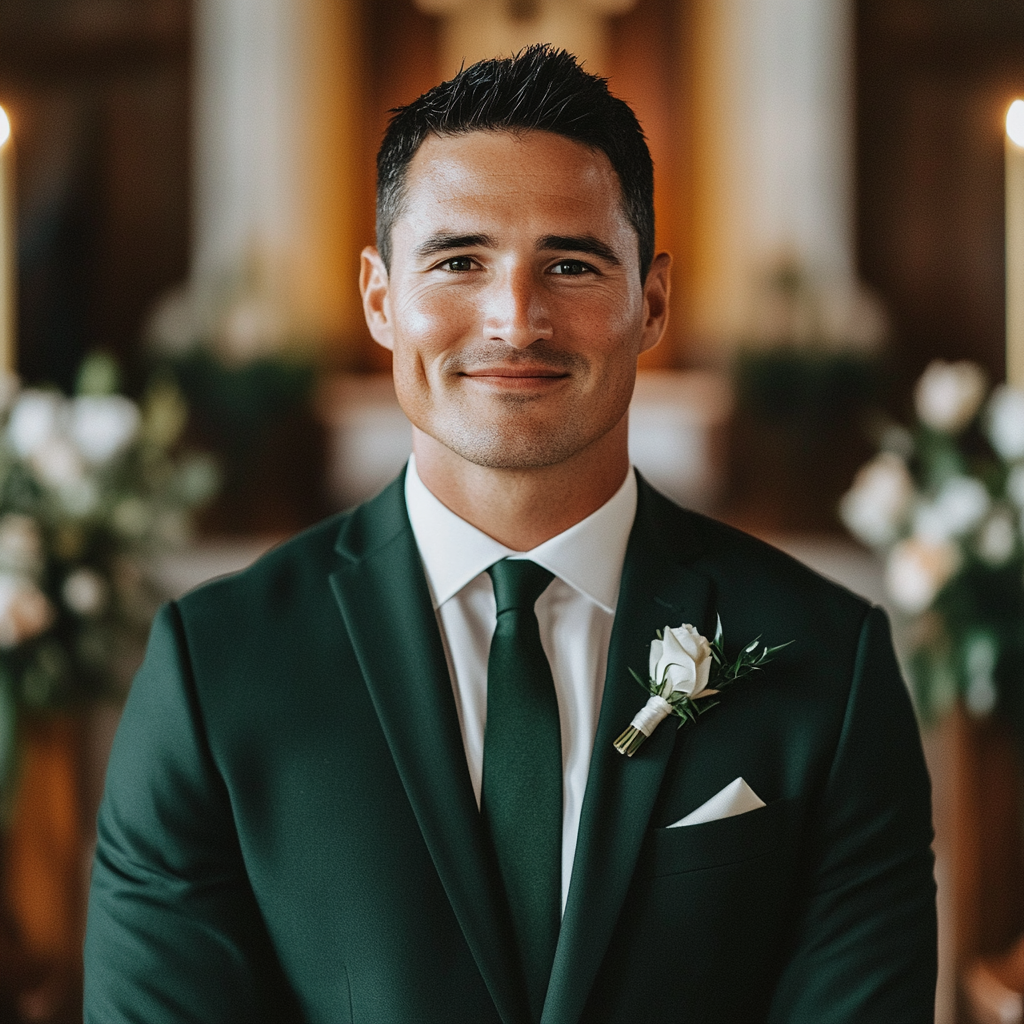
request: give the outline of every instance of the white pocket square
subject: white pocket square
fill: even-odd
[[[667,827],[672,828],[705,823],[745,813],[766,806],[765,804],[741,777],[736,779],[696,809]]]

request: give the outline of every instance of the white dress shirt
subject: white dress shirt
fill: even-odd
[[[635,476],[631,469],[617,492],[597,512],[527,552],[514,552],[459,517],[435,497],[422,482],[411,457],[405,483],[406,503],[444,643],[470,776],[478,805],[480,800],[487,699],[487,670],[490,645],[496,624],[496,608],[492,584],[486,568],[505,557],[529,558],[556,576],[535,604],[541,640],[551,668],[559,707],[563,769],[562,902],[564,911],[573,864],[581,811],[602,697],[609,644],[628,537],[635,517],[637,497]]]

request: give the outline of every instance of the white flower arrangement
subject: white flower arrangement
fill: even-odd
[[[664,719],[673,716],[679,718],[679,728],[717,705],[718,701],[708,700],[727,686],[763,668],[786,644],[770,647],[762,644],[759,638],[747,644],[732,661],[725,655],[722,625],[719,618],[714,639],[710,642],[691,624],[684,623],[674,628],[667,626],[658,632],[649,649],[649,674],[646,680],[630,668],[632,676],[649,695],[648,701],[614,743],[617,752],[633,757]]]
[[[859,471],[838,510],[849,531],[884,557],[886,588],[896,608],[913,619],[910,670],[920,711],[928,719],[944,712],[958,696],[974,714],[986,715],[1000,705],[1011,712],[1024,697],[1024,531],[1024,392],[1000,384],[987,398],[984,372],[973,363],[935,361],[925,370],[913,394],[919,423],[913,431],[894,426],[883,435],[883,450]]]
[[[20,387],[13,376],[0,374],[0,783],[10,762],[17,709],[51,709],[123,690],[160,596],[146,579],[150,557],[188,536],[190,511],[215,493],[218,475],[206,456],[174,454],[188,414],[177,389],[166,380],[152,383],[141,405],[112,390],[117,371],[105,357],[91,357],[82,369],[83,392],[69,398],[56,391]]]

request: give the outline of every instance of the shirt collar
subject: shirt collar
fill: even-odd
[[[527,552],[517,552],[500,543],[459,517],[434,496],[420,479],[413,455],[409,461],[405,482],[405,496],[409,516],[436,610],[495,562],[506,557],[526,557],[541,565],[611,614],[615,611],[625,553],[637,506],[637,487],[634,473],[630,471],[616,493],[591,515]]]

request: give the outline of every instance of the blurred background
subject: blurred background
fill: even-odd
[[[1024,301],[1024,152],[1006,139],[1007,108],[1024,94],[1024,5],[1008,0],[6,0],[0,6],[0,98],[12,131],[0,154],[0,350],[5,378],[0,475],[0,1022],[80,1020],[80,950],[94,817],[107,750],[152,602],[246,563],[284,535],[373,494],[403,466],[410,434],[388,380],[390,356],[369,339],[356,289],[359,250],[374,239],[374,157],[390,110],[471,62],[544,40],[573,50],[638,112],[655,160],[658,246],[675,254],[672,317],[664,342],[645,356],[631,414],[633,459],[655,484],[680,501],[761,535],[890,609],[921,712],[935,788],[942,961],[937,1020],[1022,1021],[1024,880],[1018,692],[1024,691],[1022,568],[1020,450],[993,433],[1004,381],[1024,387]],[[980,480],[976,513],[927,532],[920,509],[953,508],[944,486]],[[937,359],[960,366],[937,391],[954,413],[932,413],[917,379]],[[993,572],[1009,589],[989,616],[948,597],[990,587]],[[910,540],[925,589],[908,598],[893,573]],[[871,495],[859,466],[898,468]],[[1011,525],[1003,548],[985,547],[999,515]],[[979,669],[978,635],[991,637],[988,676]]]

